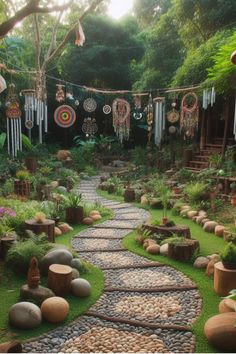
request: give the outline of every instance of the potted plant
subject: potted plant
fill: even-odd
[[[171,238],[167,240],[164,242],[168,241],[168,256],[173,259],[176,260],[186,262],[190,261],[196,251],[199,250],[199,243],[197,240],[191,239],[187,239],[176,235]]]
[[[79,194],[70,193],[66,195],[63,195],[63,197],[65,204],[66,210],[66,221],[69,223],[75,224],[78,223],[82,223],[84,215],[83,208],[81,205],[82,196]]]
[[[52,188],[48,183],[48,179],[46,177],[42,177],[38,179],[37,178],[37,183],[36,187],[37,195],[38,200],[41,201],[46,199],[47,201],[50,197]]]
[[[231,242],[229,243],[228,243],[221,254],[221,259],[223,264],[226,269],[236,269],[236,245],[235,245]]]
[[[14,180],[14,193],[17,195],[25,197],[29,197],[31,188],[30,174],[29,173],[27,170],[20,170],[16,172],[16,180]]]

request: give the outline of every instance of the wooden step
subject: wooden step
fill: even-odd
[[[187,166],[189,167],[185,167],[185,169],[193,173],[199,173],[200,171],[200,169],[198,168]]]
[[[209,164],[208,162],[200,161],[195,161],[193,160],[189,162],[189,166],[192,167],[197,167],[201,169],[206,168],[210,165]]]
[[[203,161],[208,162],[209,160],[209,156],[203,155],[194,155],[193,158],[194,161]]]
[[[204,150],[206,149],[200,151],[201,156],[202,155],[207,156],[212,156],[214,154],[218,154],[222,151],[214,150]]]

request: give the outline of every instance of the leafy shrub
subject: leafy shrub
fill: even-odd
[[[235,245],[231,242],[227,244],[227,245],[224,249],[221,254],[221,259],[223,262],[232,263],[236,263],[236,245]]]
[[[192,179],[192,175],[191,171],[187,170],[189,169],[183,168],[181,169],[180,169],[178,173],[179,175],[179,180],[182,182],[186,182]]]
[[[205,183],[201,182],[198,182],[194,183],[190,183],[184,187],[184,194],[186,194],[190,202],[191,203],[200,202],[203,198],[205,192],[206,192],[208,185]]]
[[[30,261],[32,257],[36,257],[39,262],[43,257],[53,246],[53,245],[49,243],[39,236],[35,236],[28,240],[19,242],[9,250],[7,255],[6,262],[7,266],[13,270],[14,272],[18,272],[26,274]]]

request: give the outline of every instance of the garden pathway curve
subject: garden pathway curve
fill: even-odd
[[[78,251],[81,258],[101,268],[105,276],[105,291],[99,300],[92,306],[88,312],[69,325],[58,328],[38,338],[36,342],[25,343],[24,352],[159,352],[163,353],[174,352],[193,353],[195,348],[195,339],[190,330],[191,325],[200,313],[202,302],[195,285],[186,276],[172,268],[159,263],[150,261],[126,250],[122,247],[122,239],[144,221],[149,218],[149,212],[135,207],[130,204],[107,200],[97,195],[96,190],[100,178],[94,178],[82,181],[79,189],[85,201],[98,202],[114,211],[114,218],[110,220],[84,230],[72,240],[73,248]]]

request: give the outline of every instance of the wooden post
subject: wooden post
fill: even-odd
[[[224,115],[225,117],[225,121],[224,134],[223,139],[222,152],[222,156],[224,156],[227,143],[228,132],[229,120],[229,97],[227,97],[225,105]]]
[[[206,141],[206,114],[204,109],[202,109],[202,115],[201,124],[201,128],[200,145],[200,151],[204,149]]]
[[[48,276],[48,286],[55,294],[59,296],[63,296],[69,294],[70,292],[71,283],[72,279],[72,268],[68,266],[59,264],[53,264],[49,267]]]

